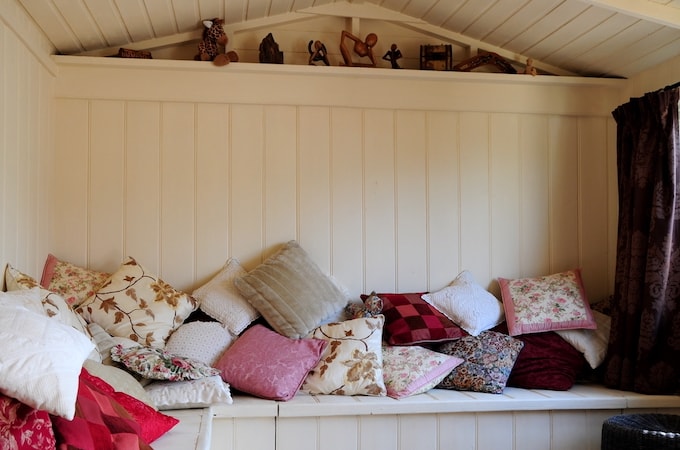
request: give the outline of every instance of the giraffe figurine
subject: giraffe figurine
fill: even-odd
[[[204,28],[202,41],[198,45],[198,54],[195,59],[203,61],[211,61],[218,66],[223,66],[229,63],[238,61],[238,55],[233,51],[225,52],[221,49],[227,46],[228,40],[227,36],[223,28],[223,19],[214,18],[212,19],[203,21]]]

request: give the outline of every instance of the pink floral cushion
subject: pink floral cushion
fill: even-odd
[[[93,270],[78,266],[69,262],[61,260],[49,253],[43,268],[42,277],[40,283],[44,288],[56,293],[65,298],[71,307],[76,307],[96,292],[97,288],[103,284],[108,278],[110,274]]]
[[[308,373],[318,362],[327,343],[319,339],[291,339],[258,324],[246,330],[224,353],[215,366],[221,371],[222,377],[233,388],[261,398],[286,401],[293,397],[299,389]]]
[[[597,325],[593,317],[585,292],[579,268],[560,273],[540,277],[513,279],[499,278],[503,302],[509,334],[513,336],[528,333],[572,329],[595,329]]]
[[[13,398],[0,394],[0,448],[23,450],[38,450],[56,448],[56,443],[52,428],[52,423],[48,411],[38,410],[24,404]]]
[[[220,374],[218,369],[213,368],[202,362],[171,354],[161,349],[141,346],[126,348],[119,344],[111,348],[111,356],[114,361],[122,363],[130,370],[148,379],[176,381],[196,379]]]
[[[385,345],[383,349],[383,373],[388,396],[399,399],[426,392],[437,385],[457,366],[464,362],[462,358],[447,355],[418,346],[393,346]]]

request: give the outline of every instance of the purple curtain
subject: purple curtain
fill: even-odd
[[[678,393],[680,388],[680,189],[678,176],[680,167],[680,134],[678,121],[680,88],[670,87],[631,100],[615,109],[612,114],[617,124],[617,158],[619,204],[617,254],[614,293],[612,301],[612,328],[604,372],[604,383],[610,387],[648,394]]]

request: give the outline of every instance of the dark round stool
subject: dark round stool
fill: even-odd
[[[648,413],[650,414],[626,414],[610,417],[603,423],[601,450],[645,450],[680,449],[680,415]]]

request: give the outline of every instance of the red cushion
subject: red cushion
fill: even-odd
[[[178,419],[164,414],[156,410],[145,403],[126,393],[115,391],[114,388],[105,381],[84,371],[85,373],[81,375],[86,377],[90,382],[121,404],[125,409],[141,427],[141,437],[145,442],[150,443],[154,441],[174,427],[179,421]]]
[[[57,443],[57,449],[62,450],[74,449],[85,450],[113,450],[117,449],[136,450],[153,450],[142,437],[142,427],[128,411],[105,390],[100,389],[97,379],[83,369],[79,379],[79,387],[76,402],[76,411],[74,419],[70,421],[56,416],[52,416],[53,427]]]
[[[524,346],[517,359],[507,382],[507,386],[532,389],[568,390],[573,386],[578,376],[585,367],[586,361],[583,355],[570,344],[553,331],[515,336],[513,337],[523,342]],[[504,324],[494,329],[507,333],[507,326]]]
[[[422,293],[379,293],[378,296],[383,299],[383,308],[382,312],[385,317],[384,334],[385,340],[392,345],[409,345],[413,344],[443,342],[460,338],[468,334],[461,328],[439,311],[421,298]],[[363,300],[369,295],[361,295]]]
[[[0,448],[7,448],[19,450],[30,450],[55,448],[55,437],[52,430],[52,423],[49,415],[46,411],[38,410],[24,404],[13,398],[0,394]]]

